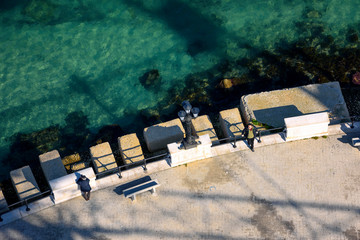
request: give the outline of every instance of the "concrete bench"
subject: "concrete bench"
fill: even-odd
[[[33,174],[29,166],[26,166],[19,169],[14,170],[10,172],[11,180],[14,186],[18,196],[21,200],[24,200],[35,196],[39,194],[40,194],[40,190],[37,184]]]
[[[210,138],[210,140],[214,143],[219,143],[218,138],[209,117],[206,115],[202,115],[204,116],[200,116],[192,120],[193,127],[197,135],[199,136],[208,134]]]
[[[153,194],[157,193],[155,192],[156,188],[160,186],[160,185],[156,179],[155,180],[151,180],[140,184],[127,189],[123,190],[124,196],[127,198],[131,198],[133,202],[134,201],[136,200],[136,195],[144,192],[149,191]]]
[[[63,164],[59,153],[57,150],[53,150],[53,151],[45,153],[39,156],[40,163],[45,176],[48,182],[49,182],[54,179],[64,176],[67,174],[66,170]]]
[[[144,160],[144,157],[142,149],[139,140],[134,132],[133,134],[129,134],[118,138],[118,145],[120,150],[121,156],[123,160],[125,165]]]
[[[117,166],[116,162],[109,143],[105,142],[92,147],[91,146],[90,151],[91,157],[95,170],[96,173],[100,173],[105,171],[108,170],[116,168]]]
[[[354,137],[356,138],[352,138],[352,144],[355,148],[356,147],[360,148],[360,138],[358,137]]]
[[[185,137],[185,131],[181,122],[180,119],[175,119],[170,121],[158,124],[144,129],[144,137],[147,147],[150,152],[158,151],[159,150],[166,149],[167,145],[167,144],[180,141]]]
[[[50,181],[49,183],[52,190],[53,195],[53,199],[56,205],[57,204],[67,200],[80,196],[81,194],[80,188],[76,182],[80,177],[81,175],[85,175],[90,181],[90,186],[92,187],[92,191],[96,189],[96,180],[95,182],[96,177],[95,173],[91,167],[84,169]]]
[[[296,117],[286,118],[284,119],[286,127],[286,141],[292,140],[296,140],[320,136],[328,135],[328,128],[329,120],[327,111],[321,113],[309,114]]]
[[[9,210],[8,205],[1,189],[0,190],[0,214],[1,214],[8,211]]]
[[[225,110],[220,112],[220,123],[222,131],[225,137],[228,138],[241,137],[244,126],[241,118],[240,113],[238,108],[232,108],[234,109]]]

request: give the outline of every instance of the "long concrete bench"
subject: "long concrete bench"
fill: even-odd
[[[160,186],[159,182],[155,179],[156,180],[151,180],[140,184],[127,189],[123,190],[124,196],[127,198],[131,198],[133,202],[134,201],[136,200],[136,195],[144,192],[149,191],[153,194],[157,193],[156,192],[156,188]]]
[[[144,129],[144,137],[147,147],[150,152],[154,152],[159,150],[166,149],[167,144],[180,141],[185,137],[185,131],[181,122],[180,119],[175,119],[170,121],[158,124]]]
[[[195,131],[198,136],[209,134],[210,140],[214,143],[219,143],[218,138],[209,117],[206,115],[202,115],[204,116],[200,116],[194,119],[192,119],[192,123]]]
[[[238,108],[232,108],[234,109],[225,110],[220,112],[220,118],[219,118],[222,131],[225,137],[228,138],[241,137],[244,126],[241,118],[240,113]]]
[[[8,205],[1,189],[0,190],[0,214],[1,214],[9,210]]]
[[[90,151],[91,157],[95,170],[96,173],[100,173],[105,171],[108,170],[116,168],[117,166],[116,162],[109,143],[105,142],[92,147],[91,146]]]
[[[136,162],[142,161],[144,158],[143,152],[138,138],[137,137],[135,133],[131,134],[129,134],[118,138],[118,145],[120,150],[121,156],[124,162],[124,164],[130,164]]]
[[[296,140],[314,137],[319,136],[328,135],[328,124],[330,123],[327,112],[323,112],[321,113],[309,114],[296,117],[286,118],[284,119],[286,127],[286,141],[292,140]]]
[[[40,190],[37,184],[33,174],[29,166],[27,166],[11,171],[10,174],[11,180],[14,186],[17,193],[18,197],[22,200],[28,199],[37,195],[40,194]]]
[[[91,167],[90,167],[67,175],[50,181],[49,183],[52,190],[53,195],[53,199],[56,205],[57,204],[67,200],[80,196],[81,194],[80,188],[76,182],[80,177],[81,175],[85,175],[90,181],[90,186],[92,187],[92,191],[96,189],[96,180],[95,182],[96,177],[95,173]]]
[[[67,174],[66,170],[63,164],[59,153],[57,150],[55,150],[39,155],[39,158],[42,169],[47,180],[49,182],[54,179],[64,176]]]

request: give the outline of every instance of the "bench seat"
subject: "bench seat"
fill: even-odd
[[[160,186],[160,185],[156,179],[155,180],[151,180],[140,184],[127,189],[123,190],[124,196],[127,198],[131,198],[133,202],[134,201],[136,200],[136,195],[147,191],[151,191],[152,194],[155,194],[155,189]]]

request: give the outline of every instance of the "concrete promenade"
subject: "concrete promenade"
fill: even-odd
[[[157,197],[147,193],[139,195],[134,203],[122,196],[122,186],[113,186],[92,193],[91,200],[87,202],[81,197],[59,204],[0,227],[0,239],[97,239],[101,240],[118,239],[348,239],[360,239],[360,151],[350,145],[351,138],[358,135],[333,135],[326,138],[311,139],[258,147],[255,152],[246,150],[199,161],[151,174],[151,178],[156,179],[162,184],[157,190]]]

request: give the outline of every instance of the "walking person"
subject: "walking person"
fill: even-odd
[[[249,146],[252,152],[254,152],[254,140],[256,136],[257,131],[255,127],[251,124],[250,124],[245,128],[244,129],[242,133],[246,138]]]
[[[90,195],[91,187],[89,183],[90,181],[85,175],[81,175],[79,179],[75,182],[80,186],[80,189],[86,201],[90,200]]]

